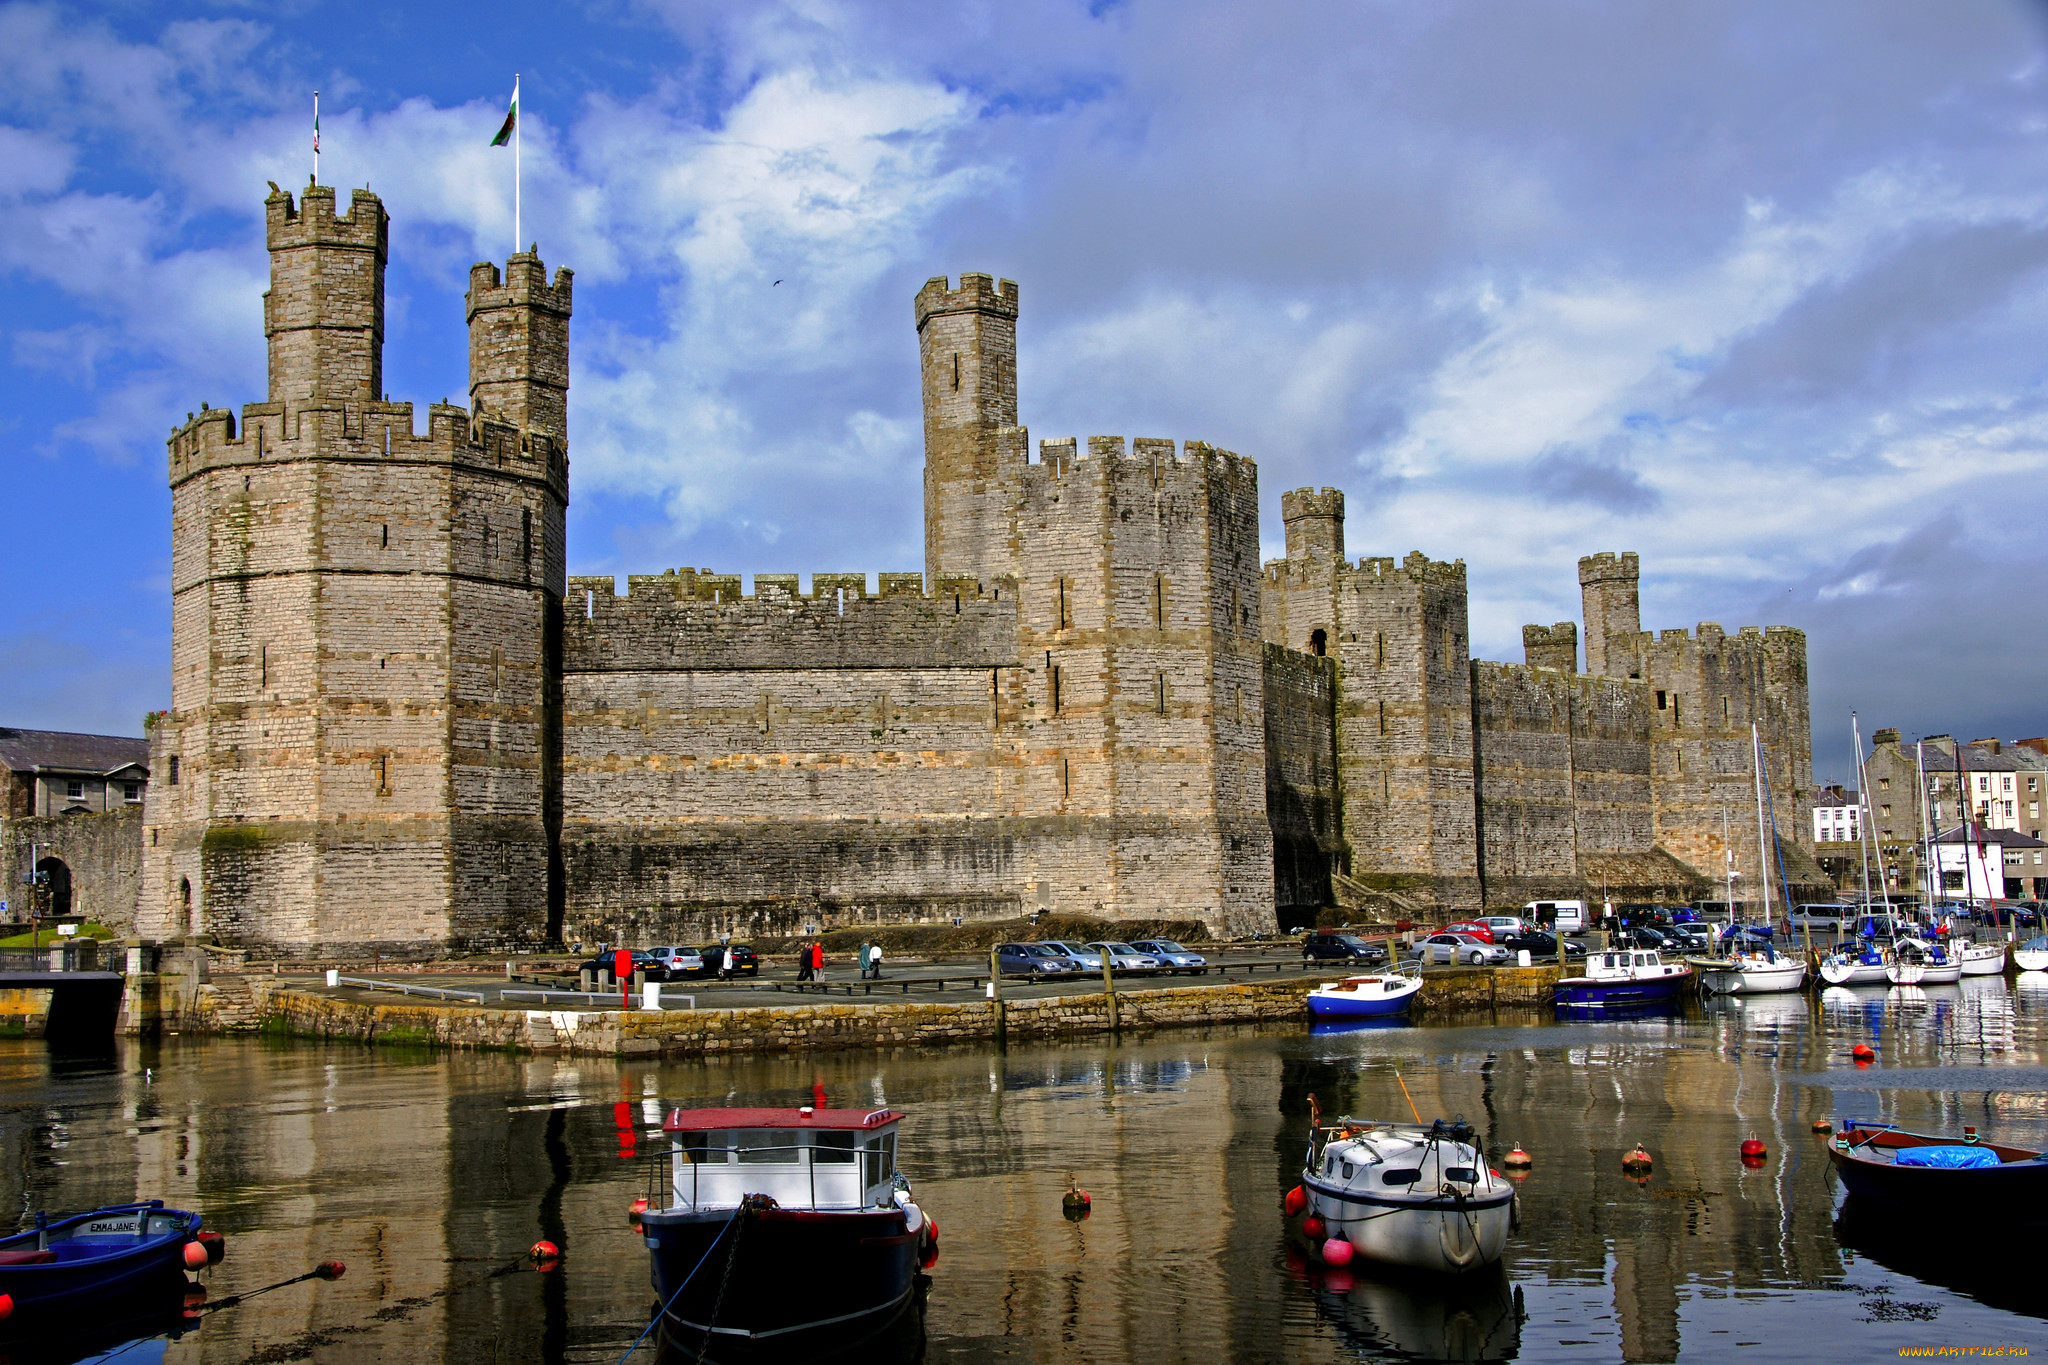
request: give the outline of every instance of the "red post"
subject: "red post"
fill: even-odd
[[[614,974],[621,987],[622,995],[622,1010],[631,1010],[632,954],[630,950],[620,949],[614,953]]]

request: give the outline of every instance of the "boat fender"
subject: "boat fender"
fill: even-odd
[[[14,1307],[14,1302],[11,1295],[0,1292],[0,1322],[10,1317]]]
[[[209,1262],[209,1256],[206,1247],[194,1239],[183,1246],[183,1263],[187,1269],[196,1271],[206,1266]]]
[[[1457,1214],[1439,1215],[1438,1224],[1440,1249],[1450,1267],[1460,1270],[1470,1267],[1476,1260],[1481,1250],[1476,1230],[1469,1225],[1461,1209]],[[1470,1247],[1459,1251],[1454,1244],[1461,1246],[1470,1235]],[[1457,1202],[1462,1206],[1463,1200]]]
[[[1304,1236],[1313,1242],[1323,1240],[1327,1232],[1327,1227],[1323,1219],[1319,1215],[1311,1214],[1303,1221],[1302,1230]]]
[[[1348,1240],[1341,1237],[1331,1237],[1322,1244],[1321,1253],[1325,1264],[1336,1267],[1347,1266],[1352,1260],[1356,1250]]]
[[[197,1233],[197,1241],[206,1248],[209,1264],[218,1264],[224,1259],[225,1241],[223,1234],[215,1231],[207,1230]]]
[[[1301,1186],[1297,1185],[1288,1191],[1284,1197],[1283,1206],[1287,1216],[1292,1217],[1299,1215],[1307,1204],[1307,1195]]]

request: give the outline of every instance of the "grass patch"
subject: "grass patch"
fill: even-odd
[[[81,938],[88,938],[100,941],[108,941],[115,938],[114,931],[97,922],[87,921],[80,925],[76,935],[59,935],[54,926],[42,927],[39,937],[34,931],[0,939],[0,949],[26,949],[38,946],[48,948]]]
[[[437,1040],[432,1033],[423,1028],[400,1026],[395,1026],[374,1034],[371,1041],[376,1045],[397,1048],[430,1049],[438,1045]]]

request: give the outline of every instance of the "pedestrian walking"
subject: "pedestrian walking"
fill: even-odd
[[[722,959],[722,965],[721,978],[730,979],[734,976],[735,960],[729,941],[724,948]]]
[[[800,946],[798,953],[798,970],[796,978],[799,982],[813,980],[812,957],[812,944],[805,944]]]
[[[883,954],[882,944],[878,942],[871,947],[870,966],[870,978],[878,981],[881,977]]]
[[[857,953],[857,963],[861,980],[867,979],[868,973],[870,945],[864,940],[859,946]]]
[[[824,954],[821,941],[813,943],[811,947],[811,960],[814,979],[822,979],[822,972],[824,964]]]

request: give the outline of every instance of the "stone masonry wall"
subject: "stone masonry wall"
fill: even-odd
[[[1335,720],[1336,662],[1269,644],[1264,647],[1263,703],[1266,752],[1266,808],[1273,839],[1275,911],[1282,930],[1313,923],[1315,911],[1333,902],[1330,872],[1342,855],[1343,840],[1339,806]]]
[[[106,812],[81,815],[0,819],[0,897],[10,904],[4,919],[20,922],[28,919],[30,857],[32,848],[41,858],[61,858],[71,874],[72,915],[96,921],[123,935],[134,932],[144,839],[142,807],[130,806]]]

